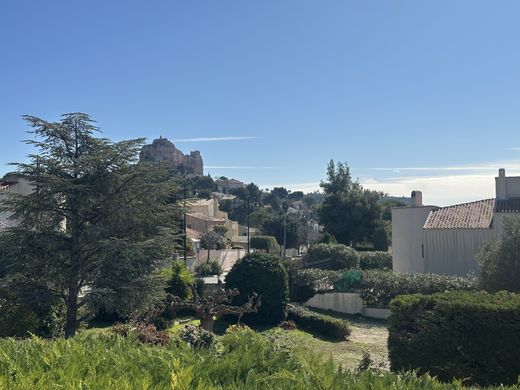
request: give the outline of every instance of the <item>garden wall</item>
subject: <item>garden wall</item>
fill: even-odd
[[[325,310],[330,310],[342,313],[351,314],[360,314],[364,316],[372,318],[385,319],[390,315],[390,309],[372,308],[364,307],[362,298],[359,293],[352,293],[335,292],[331,293],[316,294],[302,305],[309,307]]]

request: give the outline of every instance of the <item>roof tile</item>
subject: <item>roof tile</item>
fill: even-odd
[[[425,229],[486,229],[491,227],[493,217],[493,213],[495,205],[495,199],[488,199],[441,208],[430,212],[426,221],[423,227]]]

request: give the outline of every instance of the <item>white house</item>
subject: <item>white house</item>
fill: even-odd
[[[32,192],[32,188],[28,181],[13,174],[9,174],[0,179],[0,203],[7,198],[8,194],[15,193],[26,195]],[[11,213],[5,212],[0,211],[0,228],[9,226],[15,222],[9,219]]]
[[[394,272],[407,273],[432,273],[463,276],[477,272],[476,255],[485,242],[499,238],[502,233],[504,216],[520,216],[520,177],[506,177],[504,169],[499,169],[499,175],[495,178],[496,190],[496,198],[482,200],[445,207],[440,207],[422,204],[422,195],[420,191],[412,191],[412,206],[393,208],[392,213],[392,238],[393,268]]]

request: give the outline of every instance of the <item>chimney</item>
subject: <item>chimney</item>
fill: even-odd
[[[502,200],[507,199],[507,187],[506,182],[505,169],[504,168],[500,168],[498,172],[498,177],[495,178],[496,186],[496,198]]]
[[[411,192],[411,206],[414,207],[418,207],[423,206],[422,201],[422,192],[420,191],[415,190]]]

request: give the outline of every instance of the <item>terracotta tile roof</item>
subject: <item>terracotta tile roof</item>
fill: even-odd
[[[484,229],[491,228],[495,203],[495,199],[484,200],[461,204],[437,209],[430,212],[426,221],[423,227],[425,229]]]
[[[512,199],[500,200],[497,199],[495,206],[495,212],[502,213],[513,213],[520,212],[520,198],[510,198]]]

